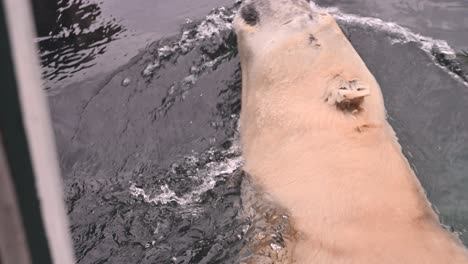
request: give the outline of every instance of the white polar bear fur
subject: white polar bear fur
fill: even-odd
[[[238,14],[234,23],[239,45],[243,80],[241,123],[241,135],[245,165],[244,169],[282,206],[289,211],[296,227],[302,235],[294,249],[295,264],[360,264],[375,263],[415,264],[468,263],[468,258],[465,249],[455,237],[440,226],[438,218],[431,208],[422,188],[404,156],[393,130],[387,121],[382,94],[379,85],[362,60],[329,14],[311,11],[314,18],[309,20],[304,16],[299,16],[283,27],[281,23],[267,24],[273,20],[263,19],[260,12],[260,24],[252,26],[245,23]],[[338,110],[329,100],[339,101],[337,90],[343,81],[360,82],[367,90],[359,113]],[[281,0],[270,0],[268,4],[274,6]]]

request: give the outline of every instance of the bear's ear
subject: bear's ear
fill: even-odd
[[[240,13],[241,11],[241,16],[244,21],[247,25],[254,26],[258,24],[260,19],[259,16],[259,14],[253,3],[248,3],[241,8]]]

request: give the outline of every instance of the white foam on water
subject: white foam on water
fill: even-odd
[[[185,201],[183,201],[171,190],[167,184],[160,186],[162,193],[154,197],[152,197],[146,193],[146,191],[142,188],[137,187],[133,182],[130,187],[130,191],[131,195],[135,197],[139,197],[141,196],[144,200],[144,201],[148,203],[165,204],[169,203],[173,201],[178,203],[182,203]]]
[[[142,188],[137,187],[133,182],[129,188],[131,196],[136,197],[142,197],[145,202],[157,204],[167,204],[171,202],[175,202],[180,205],[188,205],[199,201],[202,194],[214,188],[219,177],[226,174],[230,174],[242,166],[243,160],[239,154],[234,157],[217,162],[213,162],[207,163],[204,167],[197,170],[197,174],[193,176],[188,176],[197,179],[201,179],[202,183],[198,186],[194,186],[192,191],[183,195],[182,197],[178,197],[174,191],[166,184],[159,187],[161,189],[161,193],[152,197]],[[234,144],[230,149],[225,152],[229,153],[238,153],[238,144]],[[188,157],[185,159],[196,159],[196,157]]]
[[[205,18],[197,27],[197,38],[203,39],[207,37],[210,37],[214,35],[219,35],[223,31],[232,29],[232,23],[227,22],[228,20],[232,20],[234,15],[225,15],[226,8],[224,7],[217,9],[221,12],[217,13],[211,14],[205,17]]]
[[[150,68],[146,75],[150,75],[154,70],[156,68],[151,68],[151,65],[159,65],[159,58],[162,58],[168,55],[179,51],[180,50],[185,52],[191,49],[198,41],[206,39],[215,36],[219,36],[223,32],[228,30],[232,30],[232,24],[231,22],[234,16],[233,12],[227,12],[227,10],[224,6],[219,8],[215,9],[208,15],[196,26],[195,31],[196,32],[193,36],[193,29],[183,30],[181,38],[177,42],[170,45],[166,45],[158,49],[158,58],[152,63],[147,66]],[[186,22],[190,23],[189,21]]]

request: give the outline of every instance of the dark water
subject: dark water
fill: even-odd
[[[235,39],[229,28],[223,28],[232,17],[232,11],[216,11],[202,26],[190,25],[181,38],[154,43],[144,52],[112,74],[101,83],[80,83],[50,98],[65,179],[68,209],[79,263],[234,263],[243,241],[247,220],[240,218],[240,175],[234,173],[241,163],[235,141],[238,114],[240,107],[239,95],[240,89],[238,62],[236,58]],[[205,40],[199,38],[211,27],[216,33],[207,35]],[[122,81],[128,78],[131,83],[122,86]]]
[[[204,0],[200,1],[182,0],[167,1],[163,0],[104,1],[98,0],[33,0],[37,29],[39,35],[38,44],[43,64],[43,71],[45,79],[45,86],[49,89],[56,90],[76,82],[107,73],[118,68],[146,47],[156,40],[173,36],[179,33],[181,26],[188,21],[202,18],[213,8],[225,4],[231,5],[233,0]]]
[[[123,50],[120,54],[127,62],[114,65],[104,72],[67,85],[50,83],[49,98],[65,188],[65,196],[78,263],[236,263],[250,253],[241,250],[269,228],[268,222],[245,213],[245,199],[241,195],[242,174],[239,169],[242,163],[238,141],[237,124],[240,107],[240,71],[235,38],[230,23],[235,9],[222,8],[213,11],[202,21],[185,23],[180,34],[155,41],[134,56],[123,56],[128,52]],[[466,75],[451,54],[441,50],[444,46],[397,30],[386,24],[370,23],[366,20],[337,14],[337,19],[351,41],[381,85],[390,119],[404,150],[444,223],[468,243],[468,123],[464,113],[468,107],[468,87],[462,80]],[[121,33],[110,34],[112,39],[104,35],[89,39],[83,50],[87,55],[94,45],[111,49],[112,43],[126,41],[122,34],[133,30],[126,21],[109,21],[109,29],[119,29]],[[98,15],[106,6],[74,1],[82,6],[94,6],[85,10]],[[282,247],[281,241],[273,240],[267,243],[274,251]],[[134,32],[126,38],[142,36]],[[97,57],[85,63],[97,63]],[[186,20],[182,14],[177,20]]]
[[[43,75],[46,80],[53,81],[59,81],[68,78],[72,78],[74,74],[96,65],[95,61],[96,57],[105,53],[107,49],[107,44],[119,38],[125,30],[124,27],[118,24],[115,19],[102,19],[102,15],[101,7],[97,4],[82,0],[77,1],[73,0],[61,0],[57,1],[35,1],[36,19],[37,30],[39,38],[38,44],[43,70]]]
[[[409,28],[417,33],[437,39],[447,40],[452,47],[456,50],[468,49],[468,2],[464,0],[385,0],[318,0],[315,2],[322,6],[338,6],[342,11],[368,17],[376,17],[387,21],[396,22],[401,25]]]

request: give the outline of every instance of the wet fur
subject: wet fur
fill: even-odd
[[[394,132],[386,119],[384,104],[379,85],[330,15],[310,10],[305,0],[259,0],[245,2],[256,8],[259,24],[251,25],[237,15],[234,22],[239,44],[243,79],[241,131],[245,169],[269,195],[291,214],[295,228],[302,234],[293,253],[294,263],[343,264],[389,263],[410,264],[468,263],[468,254],[456,237],[441,227],[437,216],[433,211],[418,180],[403,155]],[[360,95],[361,90],[352,88],[344,94],[340,92],[341,82],[351,85],[357,81],[369,90]]]

